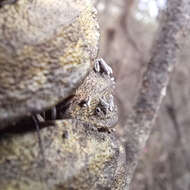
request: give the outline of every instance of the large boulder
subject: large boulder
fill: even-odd
[[[124,189],[126,181],[126,163],[125,152],[114,132],[100,131],[93,125],[77,120],[67,120],[57,122],[54,126],[41,129],[40,133],[44,151],[44,159],[39,147],[36,133],[30,131],[22,133],[17,131],[13,128],[9,129],[6,134],[4,133],[0,135],[0,190],[35,190],[42,190],[46,189],[57,190],[103,190],[107,189],[120,190]],[[28,124],[22,122],[22,128],[28,129]],[[17,129],[21,129],[19,125]]]
[[[3,128],[7,125],[27,115],[38,112],[53,106],[70,95],[72,91],[76,88],[81,80],[86,76],[91,65],[91,61],[96,57],[97,51],[97,47],[99,36],[98,26],[96,18],[96,13],[90,1],[86,0],[74,1],[76,0],[36,0],[32,1],[24,0],[16,0],[14,1],[4,0],[0,7],[0,96],[0,128]]]

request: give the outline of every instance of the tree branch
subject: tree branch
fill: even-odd
[[[128,118],[127,123],[124,128],[125,132],[124,136],[122,138],[126,150],[127,168],[127,172],[128,176],[127,185],[128,186],[130,182],[134,172],[139,156],[143,149],[149,136],[163,98],[165,95],[169,79],[169,76],[172,71],[177,60],[177,56],[180,45],[180,36],[181,32],[186,30],[187,21],[190,15],[190,0],[168,0],[168,4],[167,8],[166,19],[162,26],[157,39],[154,44],[152,54],[146,70],[143,76],[142,84],[139,93],[137,100],[132,112]]]

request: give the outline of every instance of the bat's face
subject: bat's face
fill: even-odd
[[[105,91],[108,93],[100,94],[101,96],[83,98],[76,95],[70,100],[68,109],[66,109],[64,113],[68,118],[72,118],[95,124],[97,126],[103,127],[108,126],[114,126],[118,119],[117,112],[117,107],[114,102],[113,96],[109,93],[108,92],[110,91]]]
[[[67,108],[62,111],[64,111],[63,116],[64,117],[76,119],[84,121],[88,123],[91,123],[97,126],[104,127],[110,127],[116,124],[118,118],[117,111],[117,107],[114,102],[114,99],[112,95],[115,84],[112,75],[111,77],[112,72],[111,68],[105,63],[98,59],[96,62],[94,69],[89,74],[80,86],[76,91],[72,98],[69,99]]]

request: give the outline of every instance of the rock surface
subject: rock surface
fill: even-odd
[[[105,74],[100,71],[96,72],[93,67],[83,82],[77,89],[73,95],[65,111],[72,119],[68,119],[53,121],[47,121],[40,115],[42,120],[39,124],[41,129],[39,134],[35,133],[36,129],[32,117],[26,117],[14,126],[7,127],[0,131],[0,190],[6,190],[11,189],[18,190],[47,189],[56,190],[63,189],[90,190],[109,189],[120,190],[124,189],[126,181],[126,157],[124,149],[117,136],[114,128],[116,124],[118,116],[117,107],[114,103],[112,95],[115,83],[112,77]],[[103,116],[95,113],[97,107],[103,111]],[[38,135],[42,136],[40,141]],[[89,102],[89,95],[91,100]]]
[[[68,190],[72,189],[81,190],[93,190],[97,189],[101,190],[110,189],[119,190],[124,189],[126,175],[125,156],[124,150],[114,133],[102,132],[98,131],[97,128],[90,124],[85,123],[78,120],[63,120],[55,123],[57,125],[50,127],[41,129],[41,136],[43,144],[45,160],[42,158],[36,134],[33,132],[17,133],[14,131],[1,134],[0,139],[0,190],[6,190],[10,189],[19,190],[47,189],[56,190]],[[28,128],[27,124],[25,127]]]
[[[113,90],[114,82],[110,76],[109,69],[98,72],[92,69],[92,63],[96,56],[99,33],[94,9],[90,0],[67,0],[63,1],[55,0],[36,0],[32,1],[24,0],[5,0],[0,2],[0,68],[1,72],[0,79],[0,190],[49,190],[90,190],[103,190],[108,189],[121,190],[125,188],[126,180],[126,157],[124,149],[113,128],[117,121],[117,106],[113,105]],[[36,133],[34,122],[30,115],[49,108],[61,101],[65,101],[70,95],[74,95],[67,114],[73,119],[58,120],[48,127],[48,121],[42,121],[39,134]],[[103,115],[94,114],[97,107],[103,111]],[[78,109],[82,102],[87,103],[87,107],[82,107],[83,112]],[[17,125],[10,125],[13,121]],[[41,137],[41,144],[38,135]]]
[[[79,83],[86,75],[91,65],[91,61],[96,57],[97,51],[97,46],[99,37],[98,26],[96,18],[96,12],[93,7],[91,2],[84,0],[77,1],[73,0],[66,0],[62,1],[56,0],[40,0],[30,1],[26,0],[8,1],[4,0],[0,9],[0,98],[0,128],[4,128],[8,124],[26,115],[46,109],[53,106],[58,102],[69,96],[72,91],[77,87]]]

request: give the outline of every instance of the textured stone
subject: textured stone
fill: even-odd
[[[116,189],[120,190],[124,189],[126,178],[125,155],[124,150],[114,133],[102,132],[92,125],[75,120],[65,120],[57,122],[55,126],[44,128],[40,130],[44,151],[45,159],[41,156],[39,146],[36,134],[32,131],[23,133],[9,130],[7,133],[1,133],[0,140],[0,190],[6,190],[10,189],[17,190],[49,189],[54,190],[68,190],[72,189],[79,190],[95,190]],[[22,123],[23,128],[28,129],[28,125]],[[19,125],[17,129],[21,128]]]
[[[0,128],[4,128],[7,124],[16,120],[26,115],[46,109],[53,106],[58,102],[69,96],[72,91],[77,87],[79,83],[86,75],[91,65],[91,60],[95,58],[97,53],[97,47],[99,36],[98,27],[96,19],[96,13],[90,1],[84,0],[77,1],[73,0],[66,0],[62,1],[56,0],[36,0],[32,1],[24,0],[18,0],[9,4],[4,0],[0,10],[0,98]]]

